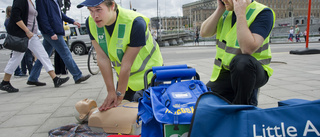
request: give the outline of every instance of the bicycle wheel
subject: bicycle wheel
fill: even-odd
[[[93,75],[94,75],[98,74],[100,70],[99,69],[96,56],[96,52],[93,46],[92,46],[89,51],[88,55],[88,59],[87,64],[89,72]]]

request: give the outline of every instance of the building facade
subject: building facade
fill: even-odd
[[[200,30],[201,25],[214,11],[217,7],[217,0],[199,0],[194,2],[189,3],[182,6],[183,12],[183,17],[164,17],[158,20],[157,21],[157,17],[151,18],[151,28],[156,29],[158,24],[159,29],[171,30],[179,28],[185,28],[194,31]],[[308,7],[308,0],[255,0],[261,3],[268,6],[273,9],[276,15],[276,22],[275,26],[286,26],[303,25],[307,25]],[[311,24],[320,24],[320,0],[311,0]]]
[[[308,4],[309,0],[256,0],[259,2],[268,6],[274,10],[276,14],[277,19],[280,19],[294,17],[303,17],[308,15]],[[311,0],[311,17],[318,18],[319,18],[320,8],[320,0]]]
[[[213,13],[217,6],[217,2],[214,0],[201,0],[194,2],[182,5],[183,12],[183,16],[189,18],[189,26],[195,30],[200,30],[201,25],[203,21],[204,21]]]
[[[273,9],[275,11],[276,17],[276,26],[286,25],[302,25],[307,23],[308,7],[308,0],[256,0],[256,1],[266,5]],[[198,1],[186,4],[182,6],[183,10],[183,16],[189,18],[190,23],[189,21],[190,26],[194,28],[195,29],[199,29],[201,26],[202,22],[206,20],[214,11],[217,7],[217,1],[215,0],[200,0]],[[319,23],[320,13],[320,0],[312,0],[311,7],[311,24],[314,24]]]
[[[157,19],[157,17],[155,17],[151,18],[151,28],[154,29],[159,28],[157,29],[168,30],[174,30],[179,28],[182,29],[188,28],[188,26],[189,18],[185,17],[178,16],[180,17],[164,17]]]

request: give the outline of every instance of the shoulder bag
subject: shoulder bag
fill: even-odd
[[[25,52],[28,48],[28,44],[29,38],[27,37],[23,37],[23,38],[15,36],[8,34],[7,35],[7,36],[5,40],[3,45],[5,49],[6,48],[14,51],[23,52]],[[32,30],[33,32],[35,24],[35,18],[34,20]]]

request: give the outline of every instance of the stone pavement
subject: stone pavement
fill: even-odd
[[[101,74],[92,76],[88,81],[80,84],[75,84],[72,78],[65,84],[58,88],[55,88],[51,79],[43,70],[39,80],[48,84],[42,87],[26,86],[27,77],[22,78],[12,77],[11,83],[16,87],[20,89],[20,92],[10,94],[6,92],[0,91],[0,137],[43,137],[48,136],[48,131],[55,128],[69,124],[77,123],[74,114],[75,110],[74,106],[77,101],[87,98],[96,100],[99,107],[107,94]],[[273,57],[271,65],[275,72],[267,84],[262,88],[259,97],[259,107],[264,108],[276,107],[278,101],[287,99],[296,98],[311,100],[320,99],[320,54],[308,55],[292,55],[285,51],[273,52]],[[162,47],[161,50],[164,57],[164,61],[166,65],[187,64],[196,69],[200,76],[202,81],[206,83],[210,77],[212,69],[213,58],[215,50],[214,46],[201,46],[197,47]],[[169,54],[178,54],[182,52],[192,54],[196,53],[205,54],[210,52],[213,57],[208,57],[193,59],[182,59],[178,60],[172,59],[168,59]],[[86,62],[87,56],[73,56],[76,62],[84,75],[89,73],[87,69]],[[280,49],[283,45],[271,44],[272,50]],[[3,79],[3,71],[1,69],[0,78]],[[2,49],[0,52],[8,52]],[[317,46],[319,43],[312,45]],[[301,43],[300,47],[304,47]]]

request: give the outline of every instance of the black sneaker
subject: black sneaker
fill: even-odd
[[[89,74],[85,76],[83,76],[74,82],[76,83],[74,84],[78,84],[84,81],[85,81],[91,77],[91,75]]]
[[[14,88],[10,83],[5,85],[0,84],[0,90],[7,91],[8,93],[12,93],[17,92],[20,90],[15,88]]]
[[[69,80],[69,77],[63,78],[55,77],[58,79],[54,80],[54,86],[57,87],[58,87],[65,83]]]

